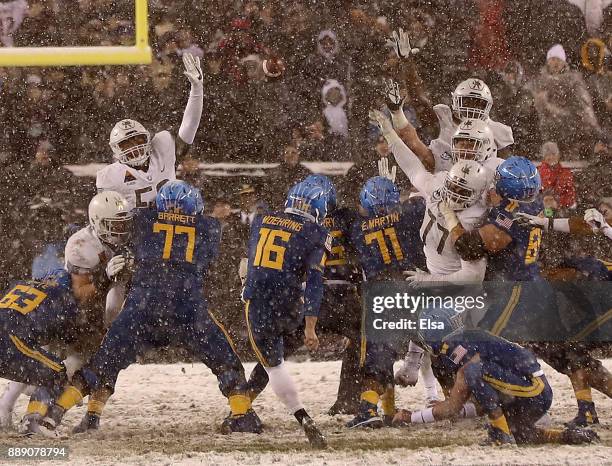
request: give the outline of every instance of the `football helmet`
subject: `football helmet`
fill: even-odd
[[[511,156],[497,167],[495,175],[495,188],[497,193],[504,198],[521,202],[533,202],[539,194],[541,187],[541,177],[535,165],[526,158],[518,156]]]
[[[326,190],[320,186],[302,181],[293,186],[288,192],[285,204],[285,212],[296,214],[306,218],[314,222],[321,224],[326,216],[328,208],[328,196]]]
[[[460,160],[474,160],[481,163],[490,158],[497,156],[497,146],[495,142],[493,133],[486,122],[476,119],[465,119],[459,125],[451,140],[451,159],[455,164]]]
[[[441,197],[452,210],[462,210],[467,208],[474,204],[482,197],[483,193],[489,184],[489,175],[487,169],[477,162],[472,160],[461,160],[452,166],[447,173],[441,192]]]
[[[204,203],[200,191],[192,185],[180,180],[174,180],[165,183],[159,191],[156,197],[156,206],[158,211],[163,212],[179,212],[186,215],[194,216],[202,212],[204,208]]]
[[[103,191],[92,198],[89,205],[88,210],[89,221],[92,228],[97,237],[102,241],[112,246],[118,246],[125,243],[129,238],[131,231],[132,214],[128,206],[127,200],[120,194],[114,191]]]
[[[471,78],[460,83],[452,94],[452,109],[455,115],[460,119],[473,118],[484,120],[488,119],[493,102],[492,94],[489,88],[481,79]]]
[[[109,144],[113,153],[113,157],[118,161],[132,167],[138,167],[143,165],[149,160],[151,153],[151,140],[150,133],[145,129],[143,125],[136,121],[131,119],[124,119],[115,124],[110,134]],[[130,139],[140,137],[144,141],[126,148],[124,143]]]
[[[360,200],[361,206],[372,216],[385,215],[400,203],[400,193],[398,188],[392,181],[385,177],[380,176],[376,176],[369,179],[364,185],[360,194]]]
[[[327,193],[328,199],[328,211],[334,210],[337,206],[337,193],[335,187],[332,182],[327,176],[319,174],[314,174],[306,177],[304,180],[305,183],[311,183],[315,185],[321,186]]]

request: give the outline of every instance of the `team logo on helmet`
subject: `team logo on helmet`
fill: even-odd
[[[134,125],[133,121],[129,120],[122,120],[120,123],[121,128],[125,130],[133,129],[135,125]]]
[[[471,129],[473,125],[473,121],[470,119],[466,120],[461,124],[461,129],[467,129],[465,130]]]
[[[471,167],[467,165],[465,165],[462,169],[462,173],[467,176],[468,175],[469,175],[471,171]]]
[[[483,83],[479,80],[472,80],[469,85],[469,87],[473,90],[477,90],[479,91],[483,89]]]

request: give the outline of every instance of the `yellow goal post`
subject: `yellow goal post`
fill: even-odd
[[[150,64],[152,60],[152,53],[148,39],[148,9],[147,0],[135,0],[135,46],[103,46],[81,47],[14,47],[0,48],[0,67],[25,67],[80,66],[125,65],[142,64]]]

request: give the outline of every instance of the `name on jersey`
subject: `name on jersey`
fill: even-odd
[[[328,229],[333,229],[335,226],[335,218],[331,217],[325,217],[324,221],[323,222],[323,226]]]
[[[400,213],[392,213],[382,217],[378,217],[364,221],[362,222],[361,226],[361,230],[365,231],[386,226],[399,222],[400,218]]]
[[[178,213],[166,212],[158,212],[158,219],[172,222],[176,222],[186,224],[196,224],[196,217]]]
[[[286,218],[278,217],[269,215],[265,215],[263,219],[263,224],[278,226],[291,230],[295,232],[300,232],[302,228],[302,224],[293,220]]]

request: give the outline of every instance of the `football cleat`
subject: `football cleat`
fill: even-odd
[[[233,432],[253,433],[260,434],[263,432],[263,425],[260,419],[253,409],[249,409],[245,415],[233,415],[231,414],[225,418],[221,426],[221,433],[227,435],[231,434]]]
[[[100,416],[95,413],[91,413],[87,412],[79,424],[73,428],[72,432],[73,434],[84,433],[91,430],[98,430],[100,426]]]
[[[562,433],[561,439],[563,444],[574,445],[582,444],[587,443],[591,443],[600,439],[598,435],[594,430],[575,427],[567,427]]]
[[[570,428],[575,427],[586,427],[589,425],[599,424],[598,416],[593,402],[580,401],[578,412],[574,419],[566,423],[566,426]]]
[[[418,382],[419,370],[422,363],[424,352],[419,352],[411,351],[407,353],[402,366],[395,375],[395,384],[405,387],[408,386],[414,386]]]
[[[24,415],[19,427],[19,431],[23,436],[28,437],[42,436],[48,438],[57,438],[58,434],[55,429],[55,425],[49,423],[44,420],[41,415],[37,413]]]
[[[516,444],[514,437],[512,435],[508,434],[500,429],[490,425],[488,425],[488,437],[482,445],[498,445],[496,446],[505,445],[512,445]]]
[[[315,424],[312,418],[307,417],[303,419],[302,424],[301,424],[307,437],[310,444],[313,448],[322,449],[327,448],[327,442],[325,437]]]
[[[358,414],[350,421],[346,425],[347,428],[379,428],[383,427],[383,419],[379,416],[377,406],[362,399],[360,405]]]

